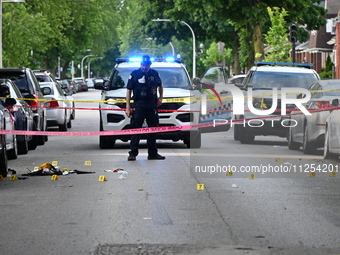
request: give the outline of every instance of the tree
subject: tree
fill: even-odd
[[[265,61],[274,62],[292,62],[289,56],[289,52],[291,48],[291,44],[287,40],[287,31],[285,18],[288,14],[283,7],[280,13],[280,8],[276,7],[272,8],[268,7],[268,12],[272,25],[269,30],[267,34],[264,36],[267,42],[269,48],[264,58]]]
[[[178,11],[185,10],[190,16],[193,19],[199,15],[200,19],[204,19],[206,23],[210,24],[216,20],[224,20],[228,19],[235,28],[236,31],[244,32],[240,38],[247,39],[247,42],[241,42],[241,48],[243,43],[246,44],[252,42],[253,51],[249,52],[249,59],[259,56],[261,56],[255,60],[262,60],[264,55],[263,42],[263,27],[269,19],[267,7],[276,7],[283,8],[288,11],[287,22],[295,21],[299,24],[307,24],[308,29],[318,29],[320,26],[325,25],[325,9],[314,4],[315,3],[320,3],[320,0],[302,0],[288,1],[266,0],[247,1],[237,0],[233,1],[219,0],[210,1],[200,0],[175,0],[175,8],[171,13]],[[247,33],[247,37],[243,35]]]
[[[117,19],[122,2],[119,0],[93,0],[84,2],[79,0],[46,0],[42,1],[38,0],[26,0],[26,3],[18,4],[4,4],[3,27],[3,44],[4,66],[27,66],[33,68],[44,68],[56,70],[58,56],[60,58],[65,71],[72,59],[78,62],[84,57],[85,50],[92,49],[91,54],[101,56],[110,49],[115,47],[119,42],[116,28],[119,23]]]

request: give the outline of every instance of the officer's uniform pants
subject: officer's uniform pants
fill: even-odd
[[[132,113],[131,121],[130,123],[132,128],[142,128],[142,127],[144,120],[146,120],[148,127],[158,127],[159,123],[159,120],[158,113],[157,109],[151,108],[136,108]],[[158,152],[156,145],[156,133],[148,133],[147,136],[148,155],[156,155]],[[137,156],[138,154],[138,150],[140,138],[140,134],[135,134],[131,136],[130,149],[132,150],[128,153],[133,156]]]

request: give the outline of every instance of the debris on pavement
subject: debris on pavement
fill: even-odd
[[[121,179],[126,179],[126,178],[128,174],[128,172],[124,170],[122,170],[118,171],[119,174],[118,179],[123,180]]]
[[[47,176],[55,175],[59,175],[78,174],[92,174],[96,172],[82,171],[76,169],[74,170],[62,171],[59,166],[54,166],[51,164],[47,162],[38,167],[32,171],[31,170],[27,168],[29,172],[26,174],[22,174],[22,176],[42,176],[49,175]]]
[[[104,172],[108,172],[117,173],[119,174],[118,179],[123,180],[121,179],[126,179],[126,178],[128,174],[128,172],[121,168],[116,168],[118,169],[109,170],[111,169],[107,170],[104,170]]]

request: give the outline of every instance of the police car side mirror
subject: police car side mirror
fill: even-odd
[[[196,77],[193,79],[193,84],[197,86],[200,85],[201,85],[201,81],[200,78]]]
[[[193,79],[193,82],[192,89],[198,89],[202,88],[202,84],[200,78],[196,77]]]
[[[109,84],[109,80],[105,80],[102,82],[97,82],[94,84],[94,88],[100,90],[108,90]]]
[[[16,99],[12,98],[6,98],[5,103],[7,106],[12,106],[16,104],[17,103]]]
[[[10,91],[8,86],[6,85],[0,85],[0,97],[5,97],[9,95],[10,95]]]

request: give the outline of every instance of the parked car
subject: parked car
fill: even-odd
[[[295,62],[294,66],[287,66],[288,63],[284,63],[256,62],[257,65],[251,68],[244,79],[242,84],[235,84],[238,86],[242,86],[245,92],[245,96],[247,96],[248,88],[252,89],[253,101],[252,99],[253,108],[257,110],[271,109],[273,102],[273,88],[277,88],[279,94],[282,88],[293,88],[295,87],[307,89],[314,83],[321,79],[320,78],[314,69],[297,67]],[[234,127],[234,139],[239,141],[244,144],[250,144],[254,142],[256,136],[262,135],[267,136],[267,135],[283,137],[287,137],[288,127],[283,125],[281,122],[290,117],[284,116],[278,116],[280,112],[272,112],[272,118],[258,119],[259,116],[251,112],[247,103],[248,99],[249,98],[245,97],[245,108],[244,115],[235,115],[234,119],[240,123]],[[276,103],[280,110],[281,99],[279,96]],[[242,120],[246,120],[244,124],[243,125]],[[292,97],[295,95],[287,95]]]
[[[90,78],[89,78],[85,79],[88,89],[89,88],[94,88],[94,83],[92,79]]]
[[[59,84],[55,82],[40,82],[40,86],[44,91],[44,98],[52,100],[46,102],[47,114],[47,127],[58,126],[60,131],[67,131],[67,128],[71,128],[71,114],[72,102],[62,100],[68,100],[64,92],[61,88]],[[61,107],[67,109],[60,109]]]
[[[10,97],[16,99],[16,103],[13,105],[8,105],[4,104],[12,115],[13,115],[15,123],[15,129],[18,130],[29,131],[33,131],[34,122],[33,117],[33,112],[28,103],[22,99],[23,97],[20,91],[14,83],[8,79],[0,80],[0,84],[6,85],[10,91]],[[27,154],[29,150],[34,150],[37,146],[36,139],[33,139],[33,135],[17,135],[17,142],[18,154]],[[11,158],[11,156],[8,157]]]
[[[229,84],[233,84],[242,83],[244,79],[246,76],[246,74],[241,74],[239,75],[234,75],[234,76],[229,78],[228,81]]]
[[[36,78],[37,78],[38,82],[58,82],[54,75],[51,72],[47,71],[46,71],[35,70],[33,71]]]
[[[311,154],[315,153],[317,148],[324,147],[325,135],[325,130],[326,120],[330,113],[329,107],[332,99],[336,98],[340,99],[340,80],[321,80],[312,85],[309,89],[311,93],[311,98],[305,105],[306,109],[310,109],[311,115],[297,114],[292,115],[291,118],[295,123],[291,122],[291,127],[289,128],[288,139],[288,148],[291,150],[298,150],[302,145],[303,152],[306,154]],[[317,110],[316,112],[312,112],[313,110]]]
[[[340,153],[340,108],[336,109],[338,110],[332,110],[326,121],[325,130],[324,155],[324,159],[339,159]],[[331,106],[334,106],[339,107],[340,103],[338,98],[331,100]]]
[[[88,91],[88,87],[87,84],[83,78],[79,77],[77,78],[73,78],[72,80],[76,83],[78,87],[78,91],[80,92],[81,91]]]
[[[46,131],[46,113],[45,102],[40,100],[45,98],[44,97],[40,89],[39,83],[36,78],[32,70],[23,66],[18,68],[0,68],[0,78],[5,79],[10,79],[16,84],[25,100],[30,106],[33,112],[33,117],[34,121],[33,126],[34,131]],[[37,139],[36,140],[37,145],[43,145],[48,138],[46,135],[35,135],[33,139]]]
[[[16,100],[12,98],[8,98],[4,99],[1,99],[1,105],[6,108],[2,109],[5,122],[5,130],[12,131],[10,130],[15,130],[16,123],[14,117],[10,112],[8,108],[16,104]],[[7,158],[10,159],[16,159],[18,154],[18,151],[17,138],[16,134],[6,134],[6,144]],[[5,89],[9,90],[9,89],[6,85],[2,84],[3,85]],[[10,93],[8,93],[8,96],[10,96]]]
[[[0,134],[0,174],[2,177],[6,177],[8,172],[8,160],[6,146],[6,136],[8,136],[4,134]],[[9,115],[9,113],[5,106],[2,105],[4,104],[0,104],[0,128],[4,130],[6,129],[6,114]],[[9,88],[6,86],[0,84],[0,97],[7,97],[10,93]],[[5,103],[10,103],[9,99],[4,99]]]
[[[69,91],[73,93],[73,91],[71,91],[70,83],[66,80],[59,80],[58,82],[63,90],[65,91]]]
[[[74,94],[78,92],[78,85],[71,79],[67,79],[68,84],[69,82],[70,89],[73,93]]]

